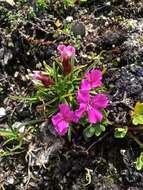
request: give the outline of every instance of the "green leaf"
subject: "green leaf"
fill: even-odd
[[[16,139],[17,138],[17,134],[13,133],[12,131],[0,130],[0,136],[8,138],[12,138]]]
[[[93,136],[95,133],[95,129],[96,131],[95,126],[91,126],[91,125],[85,129],[83,133],[84,133],[85,137],[89,138]]]
[[[142,170],[143,168],[143,153],[142,151],[139,157],[138,157],[135,163],[136,165],[136,169],[138,170]]]
[[[67,6],[69,6],[73,7],[75,3],[75,0],[64,0],[64,4]]]
[[[102,132],[104,132],[106,129],[104,125],[99,123],[97,125],[96,123],[95,130],[96,128],[95,133],[96,136],[100,136]]]
[[[143,124],[143,103],[137,102],[134,108],[134,111],[132,113],[132,121],[134,125],[136,125]]]
[[[69,124],[68,133],[68,138],[69,142],[71,142],[72,132],[72,128]]]
[[[127,126],[126,128],[116,128],[115,131],[114,136],[117,138],[124,138],[128,130]]]

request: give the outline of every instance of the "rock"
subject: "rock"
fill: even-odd
[[[125,40],[126,39],[126,35],[123,33],[116,31],[114,32],[109,30],[107,31],[102,35],[100,39],[97,39],[100,41],[97,43],[100,43],[100,47],[101,46],[105,49],[109,49],[113,47],[114,46],[118,46],[122,44]]]
[[[21,122],[15,122],[12,126],[13,129],[19,129],[17,130],[21,133],[24,133],[25,128],[24,124],[23,126]]]
[[[4,117],[5,115],[6,117],[6,112],[5,108],[1,107],[0,110],[0,118]]]
[[[141,93],[143,89],[142,80],[143,72],[143,68],[137,65],[133,64],[120,68],[122,69],[117,72],[121,73],[117,76],[119,76],[118,79],[115,84],[116,84],[117,88],[118,88],[122,91],[126,91],[128,95],[136,95],[136,96]]]
[[[13,176],[8,176],[7,178],[7,182],[10,184],[14,184],[14,180]]]
[[[84,24],[80,22],[75,22],[72,27],[71,30],[73,32],[74,36],[81,35],[79,36],[84,37],[85,35],[85,30],[86,32]]]
[[[67,16],[66,19],[66,21],[70,23],[71,22],[73,21],[73,17],[71,16]]]
[[[1,62],[2,66],[6,66],[13,57],[12,52],[10,49],[2,48],[0,50],[0,64]]]
[[[96,7],[94,13],[95,16],[101,15],[104,14],[104,15],[109,13],[110,12],[112,7],[111,6],[111,2],[107,2],[103,4]]]

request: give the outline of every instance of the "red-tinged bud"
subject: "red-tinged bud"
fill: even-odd
[[[54,81],[51,79],[50,79],[48,75],[44,74],[40,71],[34,71],[33,78],[34,80],[38,80],[42,82],[43,85],[47,87],[54,84]]]
[[[72,59],[75,55],[75,48],[71,46],[59,45],[57,49],[59,50],[60,54],[60,58],[62,62],[63,66],[63,72],[66,76],[67,75],[70,73],[71,73],[72,69],[73,64],[72,66],[71,61]]]

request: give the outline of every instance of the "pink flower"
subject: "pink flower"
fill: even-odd
[[[92,70],[86,73],[85,75],[86,79],[83,79],[81,83],[81,89],[84,90],[88,90],[98,87],[100,87],[102,84],[101,79],[102,81],[102,72],[99,70],[92,69]]]
[[[71,122],[76,122],[76,118],[73,111],[70,111],[70,108],[68,104],[60,104],[59,106],[60,112],[53,116],[52,118],[52,122],[55,128],[55,129],[60,136],[62,136],[66,134],[68,130],[69,124]]]
[[[34,71],[34,74],[32,76],[34,80],[40,80],[43,84],[44,85],[47,87],[50,85],[52,85],[54,83],[53,80],[52,80],[48,77],[49,76],[44,74],[40,71]]]
[[[88,115],[88,120],[90,123],[94,123],[101,122],[102,118],[103,120],[103,115],[101,111],[101,109],[106,108],[108,104],[108,100],[107,96],[106,96],[103,94],[97,94],[93,97],[90,97],[89,91],[79,90],[78,94],[77,95],[77,100],[79,104],[80,105],[78,110],[75,111],[75,115],[80,119],[86,111]]]
[[[60,56],[63,66],[63,71],[65,75],[66,73],[66,75],[70,73],[72,69],[71,60],[71,58],[75,56],[75,52],[76,52],[75,48],[69,45],[69,46],[62,45],[58,45],[57,49],[59,50],[61,56]]]
[[[75,48],[69,45],[68,46],[62,45],[58,45],[57,49],[58,49],[61,55],[61,58],[63,62],[68,60],[73,56],[75,56]]]

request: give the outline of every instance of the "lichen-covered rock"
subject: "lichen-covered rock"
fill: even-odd
[[[143,67],[142,69],[141,67],[134,65],[130,65],[132,66],[127,66],[123,67],[117,71],[121,74],[119,74],[117,79],[115,83],[116,87],[121,91],[123,92],[123,91],[125,92],[126,91],[129,96],[132,95],[140,96],[139,95],[139,93],[141,93],[143,89],[142,82],[141,78],[142,78]],[[132,72],[132,67],[136,68],[135,69],[134,72]],[[140,70],[136,75],[136,72],[139,68]]]

